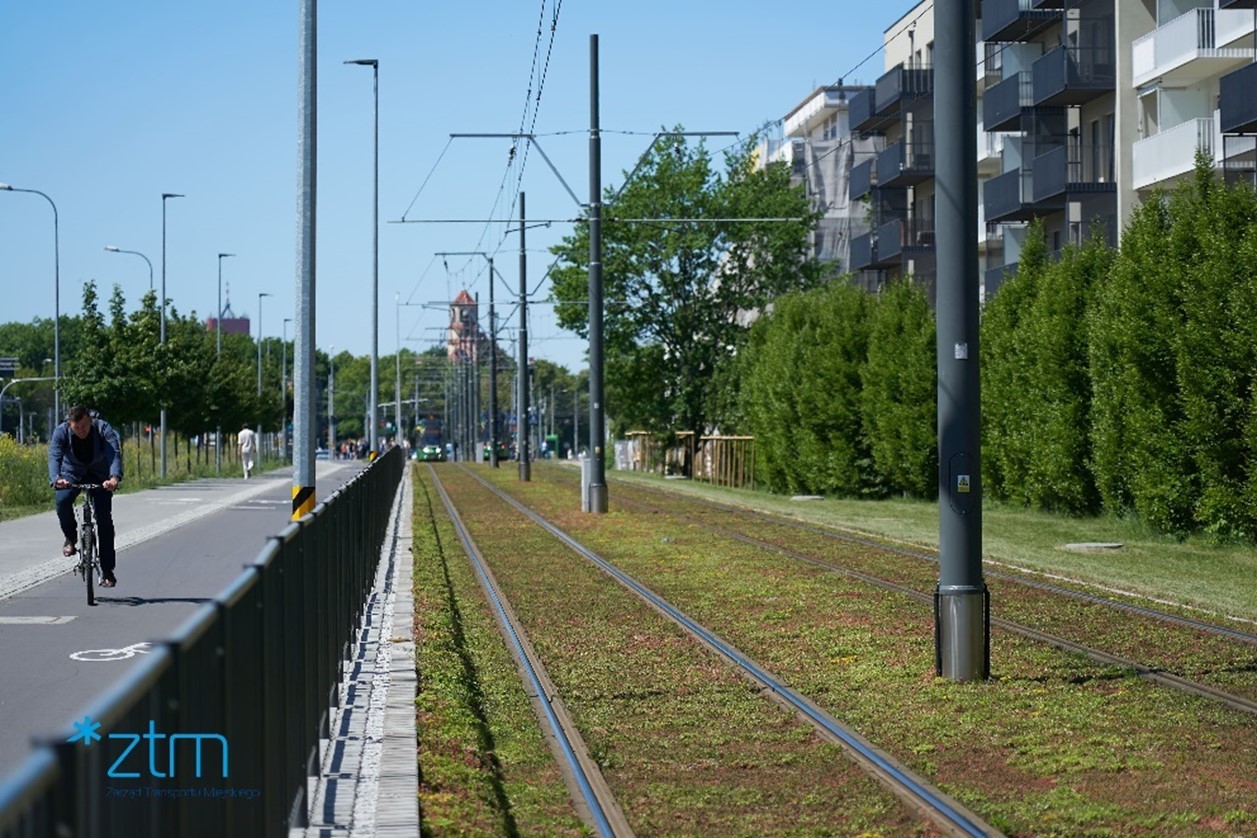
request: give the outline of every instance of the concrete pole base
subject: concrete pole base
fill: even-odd
[[[608,498],[606,485],[597,485],[591,484],[588,489],[588,508],[586,511],[596,514],[605,514],[607,511],[607,504]]]
[[[990,675],[989,593],[984,583],[980,588],[965,586],[938,586],[935,597],[936,674],[954,681],[963,682],[988,679]]]

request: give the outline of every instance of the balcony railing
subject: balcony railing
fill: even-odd
[[[1220,115],[1219,122],[1221,132],[1226,134],[1257,133],[1257,62],[1220,78]]]
[[[876,162],[877,185],[884,187],[901,187],[918,183],[934,176],[934,144],[931,138],[909,142],[900,141],[892,144],[877,155]],[[921,131],[928,136],[929,131]]]
[[[1027,200],[1032,191],[1031,170],[1024,168],[1019,168],[1001,174],[986,181],[983,185],[983,202],[987,223],[1023,220],[1033,217],[1035,213]]]
[[[900,64],[885,73],[876,81],[875,102],[878,114],[882,116],[891,116],[899,114],[902,108],[912,100],[931,97],[933,93],[933,68],[924,67],[907,68]]]
[[[849,180],[849,198],[853,200],[858,199],[870,194],[875,184],[875,171],[876,157],[866,160],[852,167]]]
[[[905,252],[933,251],[935,244],[935,233],[934,220],[930,218],[913,218],[911,219],[893,219],[879,226],[877,236],[877,261],[882,264],[896,264]]]
[[[1202,118],[1190,120],[1134,143],[1132,149],[1132,183],[1135,189],[1143,189],[1187,173],[1194,169],[1196,150],[1201,149],[1216,163],[1221,152],[1221,135],[1216,118]]]
[[[989,302],[1002,285],[1010,278],[1016,274],[1019,264],[1015,262],[1010,264],[997,266],[987,269],[984,275],[984,300]]]
[[[874,268],[876,260],[876,241],[873,233],[867,233],[856,237],[851,240],[849,255],[849,269],[855,271]]]
[[[1062,202],[1068,194],[1083,192],[1115,192],[1113,165],[1113,152],[1111,147],[1069,142],[1034,158],[1032,168],[1032,202],[1041,207],[1044,202]]]
[[[1021,129],[1022,109],[1033,105],[1033,86],[1031,73],[1019,72],[1012,75],[986,91],[983,100],[983,126],[988,131],[1015,131]]]
[[[873,88],[868,88],[857,93],[849,100],[848,111],[849,124],[852,130],[861,131],[877,130],[872,124],[874,120],[875,108],[874,102],[875,92]]]
[[[1253,32],[1253,14],[1240,10],[1215,10],[1211,8],[1197,8],[1177,17],[1132,43],[1132,83],[1137,86],[1159,79],[1165,82],[1192,82],[1218,75],[1253,58],[1253,47],[1236,45],[1239,39]]]
[[[1047,28],[1060,20],[1061,16],[1058,11],[1034,0],[985,0],[982,4],[982,40],[1001,42],[1028,42]]]
[[[1052,50],[1036,60],[1032,66],[1033,92],[1032,98],[1035,105],[1080,105],[1116,89],[1116,78],[1113,49],[1108,47],[1084,48],[1062,46]]]

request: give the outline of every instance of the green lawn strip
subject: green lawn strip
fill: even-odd
[[[509,508],[469,477],[444,469],[441,476],[538,652],[593,756],[638,834],[755,835],[788,832],[807,835],[849,835],[881,830],[896,834],[928,833],[930,829],[846,758],[838,746],[825,743],[793,713],[763,695],[731,667],[525,517]]]
[[[1118,655],[1156,669],[1169,671],[1257,701],[1257,645],[1120,611],[1099,603],[1082,601],[1021,584],[1012,578],[988,578],[994,615]],[[687,516],[816,558],[902,584],[922,593],[931,593],[938,578],[938,563],[868,548],[790,526],[720,513],[713,515],[710,508],[683,498],[652,495],[638,487],[620,489],[630,500],[639,499]]]
[[[1257,802],[1253,778],[1257,762],[1257,727],[1250,716],[1143,681],[1122,669],[1102,666],[996,629],[992,639],[993,680],[982,684],[959,685],[933,677],[932,613],[927,606],[668,518],[613,511],[596,517],[578,512],[570,485],[551,486],[537,473],[532,484],[502,484],[576,537],[776,673],[787,682],[955,795],[1008,834],[1198,834],[1222,823],[1241,833],[1257,828]]]
[[[413,541],[416,656],[419,686],[416,702],[421,827],[424,835],[584,834],[584,830],[539,727],[513,659],[498,632],[490,610],[434,489],[428,484],[426,468],[415,469],[414,537]]]
[[[983,551],[989,560],[1172,601],[1252,621],[1257,620],[1257,586],[1250,584],[1257,572],[1257,550],[1247,544],[1214,545],[1201,536],[1180,540],[1151,533],[1141,522],[1109,516],[1078,518],[1027,509],[986,500],[983,505]],[[791,517],[936,550],[938,543],[938,503],[901,499],[859,500],[828,498],[818,501],[793,501],[788,497],[765,492],[714,487],[700,482],[672,480],[630,472],[609,472],[609,498],[614,507],[615,484],[637,483]],[[1107,542],[1124,544],[1120,551],[1078,552],[1063,549],[1067,543]],[[563,470],[543,466],[541,472]]]

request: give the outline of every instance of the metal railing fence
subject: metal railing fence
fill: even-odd
[[[405,462],[402,448],[394,448],[316,507],[312,513],[270,539],[254,561],[218,597],[202,606],[168,639],[157,642],[129,674],[85,710],[104,738],[90,746],[68,740],[76,730],[38,742],[34,751],[0,786],[0,837],[9,838],[56,836],[206,835],[286,836],[290,827],[306,826],[306,779],[316,772],[320,736],[326,736],[330,708],[337,702],[342,662],[354,640],[374,578]],[[136,755],[118,744],[130,740]]]

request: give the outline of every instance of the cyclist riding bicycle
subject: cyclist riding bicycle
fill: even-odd
[[[96,518],[103,587],[115,587],[115,530],[112,515],[112,494],[124,476],[120,441],[117,432],[104,420],[92,416],[84,405],[76,405],[69,410],[66,421],[53,431],[48,450],[49,483],[56,490],[55,509],[64,538],[63,555],[69,557],[77,552],[77,526],[74,514],[74,502],[81,490],[73,486],[82,483],[98,483],[106,490],[91,493]]]

